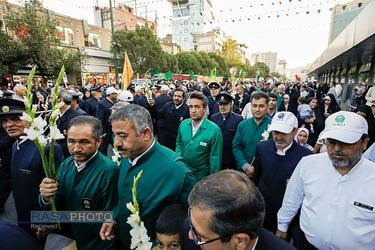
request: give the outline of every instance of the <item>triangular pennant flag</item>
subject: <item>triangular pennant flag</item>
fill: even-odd
[[[358,3],[358,4],[359,9],[362,5],[362,3]]]

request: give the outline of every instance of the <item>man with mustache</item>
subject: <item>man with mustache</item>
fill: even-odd
[[[374,209],[375,205],[375,164],[361,156],[363,152],[367,147],[368,141],[368,124],[363,117],[355,113],[344,111],[334,113],[328,117],[325,123],[325,128],[320,137],[326,140],[327,152],[305,157],[298,164],[287,186],[282,206],[278,213],[278,226],[277,237],[286,238],[289,224],[297,212],[301,207],[300,228],[293,229],[293,236],[296,248],[301,249],[373,249],[375,245],[375,213]]]
[[[119,180],[118,185],[119,203],[114,210],[114,221],[111,223],[104,223],[100,232],[100,237],[104,240],[113,240],[117,226],[119,229],[119,237],[121,241],[121,249],[130,249],[131,241],[131,237],[130,233],[131,227],[127,222],[127,218],[132,214],[126,206],[127,203],[133,202],[132,189],[134,179],[142,169],[142,175],[137,184],[137,200],[140,209],[139,213],[151,240],[156,240],[156,234],[155,227],[158,216],[165,207],[171,204],[178,203],[188,206],[188,196],[195,183],[194,176],[183,159],[171,150],[159,144],[154,137],[151,117],[148,111],[139,105],[131,104],[117,110],[112,114],[110,119],[113,131],[115,135],[114,144],[122,155]]]
[[[40,204],[45,207],[50,201],[51,196],[55,197],[56,206],[58,211],[112,211],[118,201],[117,190],[119,167],[110,159],[105,156],[98,150],[102,141],[102,129],[101,122],[97,118],[90,116],[79,116],[72,119],[70,122],[67,134],[67,145],[71,156],[63,162],[58,173],[57,181],[48,178],[44,178],[40,186],[41,200]],[[101,227],[101,223],[72,223],[71,228],[73,232],[74,239],[76,240],[78,249],[110,249],[114,247],[114,242],[103,242],[98,235]]]
[[[312,152],[305,148],[294,141],[294,136],[298,129],[298,121],[292,112],[277,112],[272,120],[271,125],[268,129],[269,132],[272,131],[273,140],[262,141],[257,144],[256,151],[256,157],[254,163],[255,170],[252,179],[254,183],[259,189],[265,199],[266,207],[266,213],[263,227],[274,233],[277,231],[277,213],[281,206],[285,190],[288,182],[295,168],[302,157],[309,155]]]
[[[242,116],[238,115],[231,111],[233,101],[233,97],[231,97],[225,90],[216,96],[216,99],[219,106],[220,113],[217,113],[211,116],[210,120],[213,122],[221,129],[223,137],[223,144],[222,165],[221,169],[236,169],[236,161],[234,157],[232,147],[232,143],[238,127],[239,123],[243,120]]]

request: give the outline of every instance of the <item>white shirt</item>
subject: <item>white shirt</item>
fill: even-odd
[[[249,118],[253,117],[253,115],[251,109],[251,102],[250,102],[246,104],[241,114],[241,115],[243,118],[245,120]]]
[[[201,122],[199,124],[198,123],[196,127],[194,127],[193,120],[191,121],[192,127],[192,135],[193,137],[198,130],[202,124],[204,119],[204,117]]]
[[[286,233],[290,222],[293,218],[301,205],[300,227],[305,234],[308,241],[319,249],[337,249],[341,250],[364,249],[374,249],[375,243],[375,192],[375,164],[362,157],[360,161],[352,168],[348,174],[342,176],[331,163],[327,153],[323,153],[304,157],[297,166],[288,184],[285,194],[282,206],[278,213],[278,229]],[[364,205],[358,205],[359,202]]]
[[[74,163],[77,169],[77,172],[79,172],[83,170],[86,166],[87,162],[91,160],[96,155],[98,151],[96,151],[95,154],[86,161],[82,163],[80,164],[82,165],[78,165],[78,164],[74,159]]]
[[[280,150],[277,146],[276,144],[277,152],[275,153],[281,156],[285,156],[286,153],[289,148],[290,150],[291,145],[292,147],[293,142],[293,140],[288,146],[283,149],[285,150]]]
[[[129,158],[129,162],[131,165],[132,166],[136,165],[137,161],[152,148],[155,142],[155,139],[153,139],[153,142],[149,148],[143,153],[132,160]]]

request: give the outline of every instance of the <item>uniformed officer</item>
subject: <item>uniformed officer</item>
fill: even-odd
[[[45,176],[42,160],[38,148],[34,142],[28,139],[23,139],[20,137],[26,135],[24,131],[25,129],[30,127],[29,123],[21,119],[22,112],[26,112],[24,102],[12,99],[0,99],[0,117],[1,123],[8,135],[16,139],[16,141],[13,145],[11,167],[11,176],[12,188],[16,209],[18,222],[22,222],[17,225],[35,237],[37,236],[35,227],[30,224],[30,219],[31,211],[36,211],[40,210],[38,202],[39,188],[39,184]],[[63,153],[60,147],[56,144],[54,147],[54,154],[55,166],[59,166],[63,159]],[[49,155],[49,143],[48,143],[45,150],[46,155]]]
[[[71,104],[72,108],[76,110],[76,111],[80,113],[80,115],[87,115],[87,113],[81,109],[79,103],[81,103],[82,99],[80,101],[80,96],[83,94],[79,93],[78,93],[74,91],[70,91],[73,97]]]
[[[223,148],[222,165],[222,169],[236,169],[236,161],[234,157],[232,147],[232,143],[236,133],[238,124],[243,120],[242,116],[236,114],[231,111],[231,107],[233,99],[234,98],[224,91],[219,93],[216,97],[217,102],[219,106],[220,113],[217,113],[211,116],[210,120],[216,124],[221,129],[223,137]]]
[[[95,117],[96,115],[96,108],[98,103],[102,96],[102,94],[101,87],[99,86],[97,87],[91,88],[91,91],[92,97],[91,97],[85,102],[86,104],[85,111],[87,114]]]
[[[105,98],[97,104],[97,111],[96,116],[101,122],[103,129],[103,140],[100,146],[100,152],[101,152],[105,155],[107,155],[107,149],[112,139],[112,129],[111,125],[109,121],[109,118],[111,114],[111,109],[110,109],[116,102],[118,95],[121,91],[117,90],[113,87],[110,87],[106,89],[106,98]]]
[[[219,94],[221,86],[216,82],[210,82],[209,85],[208,84],[211,94],[208,98],[208,102],[209,114],[211,115],[215,114],[219,112],[219,106],[217,103],[216,96]]]

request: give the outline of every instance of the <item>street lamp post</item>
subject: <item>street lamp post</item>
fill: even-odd
[[[117,59],[117,53],[116,48],[113,43],[113,39],[112,40],[113,50],[114,59],[115,75],[116,84],[118,85],[119,84],[118,80],[118,76]],[[112,0],[109,0],[110,14],[111,23],[112,37],[113,38],[114,33],[113,15],[112,6]]]

